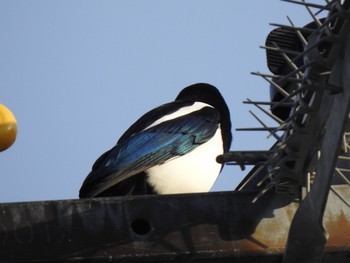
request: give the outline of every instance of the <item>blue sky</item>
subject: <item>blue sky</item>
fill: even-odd
[[[0,0],[0,102],[12,110],[18,121],[18,136],[14,145],[6,151],[0,153],[0,202],[66,199],[77,198],[80,186],[97,157],[114,145],[121,134],[142,114],[159,105],[173,100],[181,89],[196,82],[207,82],[219,88],[225,98],[230,109],[233,127],[233,139],[231,150],[266,150],[275,142],[263,132],[236,132],[236,128],[260,126],[248,111],[253,110],[268,122],[273,123],[252,106],[241,104],[247,98],[254,100],[269,100],[269,85],[262,79],[249,74],[253,71],[269,72],[266,66],[265,53],[259,46],[264,44],[267,34],[274,28],[267,23],[272,22],[288,24],[286,16],[290,16],[297,26],[302,26],[312,20],[302,6],[294,5],[276,0],[254,1],[211,0],[145,1],[64,1],[30,1]],[[212,190],[232,190],[249,170],[242,172],[238,167],[226,166]]]

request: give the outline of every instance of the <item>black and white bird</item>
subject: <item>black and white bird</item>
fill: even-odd
[[[120,138],[114,147],[99,157],[93,165],[92,170],[86,178],[80,190],[79,198],[111,196],[147,194],[168,194],[198,192],[208,192],[216,180],[222,168],[222,164],[216,163],[216,157],[228,151],[232,140],[230,115],[228,107],[220,92],[214,86],[203,83],[198,83],[185,88],[179,94],[174,101],[160,106],[150,111],[137,120]]]

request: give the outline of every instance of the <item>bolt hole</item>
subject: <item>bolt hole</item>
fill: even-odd
[[[139,235],[144,235],[148,234],[151,230],[151,226],[149,222],[147,220],[140,218],[138,219],[136,219],[132,222],[131,227],[134,233],[138,234]]]

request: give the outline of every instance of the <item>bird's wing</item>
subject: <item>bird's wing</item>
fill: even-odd
[[[180,108],[192,105],[195,102],[186,100],[181,100],[183,101],[175,101],[164,104],[157,107],[153,109],[146,113],[142,116],[134,123],[129,127],[119,139],[117,143],[117,144],[121,144],[122,143],[127,139],[134,134],[143,130],[150,126],[154,121],[161,118],[162,116],[170,114],[180,109]]]
[[[218,113],[213,107],[204,107],[201,109],[171,120],[165,121],[148,129],[136,133],[114,147],[99,158],[94,165],[92,170],[85,180],[80,191],[80,197],[93,197],[101,193],[111,187],[153,166],[161,164],[173,158],[186,154],[213,137],[219,125],[220,118]]]

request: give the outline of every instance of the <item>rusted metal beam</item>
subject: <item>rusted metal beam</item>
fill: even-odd
[[[349,76],[345,74],[343,79],[347,79],[345,87],[342,93],[334,95],[334,99],[325,133],[324,140],[321,151],[321,157],[317,167],[317,176],[309,194],[302,203],[295,216],[291,228],[288,241],[288,248],[286,251],[286,259],[283,263],[294,262],[321,262],[323,248],[327,239],[327,229],[324,229],[322,221],[324,209],[334,172],[340,146],[349,112],[350,99]],[[345,63],[341,63],[340,71],[349,72],[348,61]],[[345,59],[350,59],[348,51],[345,57]]]
[[[315,117],[315,120],[328,119],[324,129],[324,135],[320,147],[320,159],[317,164],[316,171],[316,177],[309,193],[300,205],[293,219],[290,230],[284,259],[283,263],[303,262],[307,263],[312,262],[322,262],[323,250],[327,240],[327,229],[324,228],[323,216],[328,194],[330,189],[344,133],[346,129],[346,124],[349,116],[350,100],[350,68],[349,64],[350,56],[350,48],[349,50],[350,37],[349,30],[350,26],[349,5],[350,1],[344,1],[344,4],[337,3],[334,7],[333,13],[337,13],[338,20],[335,23],[339,29],[334,33],[329,29],[327,32],[333,37],[332,41],[332,45],[329,45],[329,56],[325,57],[320,53],[315,53],[308,57],[309,60],[321,61],[331,67],[331,74],[327,84],[331,86],[342,87],[337,93],[333,94],[330,90]],[[320,73],[316,69],[315,74],[316,78],[320,77]],[[321,38],[321,35],[315,35],[314,38]]]
[[[76,262],[86,260],[97,262],[191,262],[281,262],[290,224],[298,205],[286,196],[270,193],[266,194],[255,203],[251,202],[258,192],[252,191],[241,192],[221,192],[202,194],[124,197],[92,199],[0,204],[0,262]],[[337,193],[331,192],[324,221],[330,236],[326,247],[325,262],[335,262],[330,259],[336,257],[343,262],[350,260],[350,208],[344,200],[350,200],[350,188],[346,185],[334,186]]]

